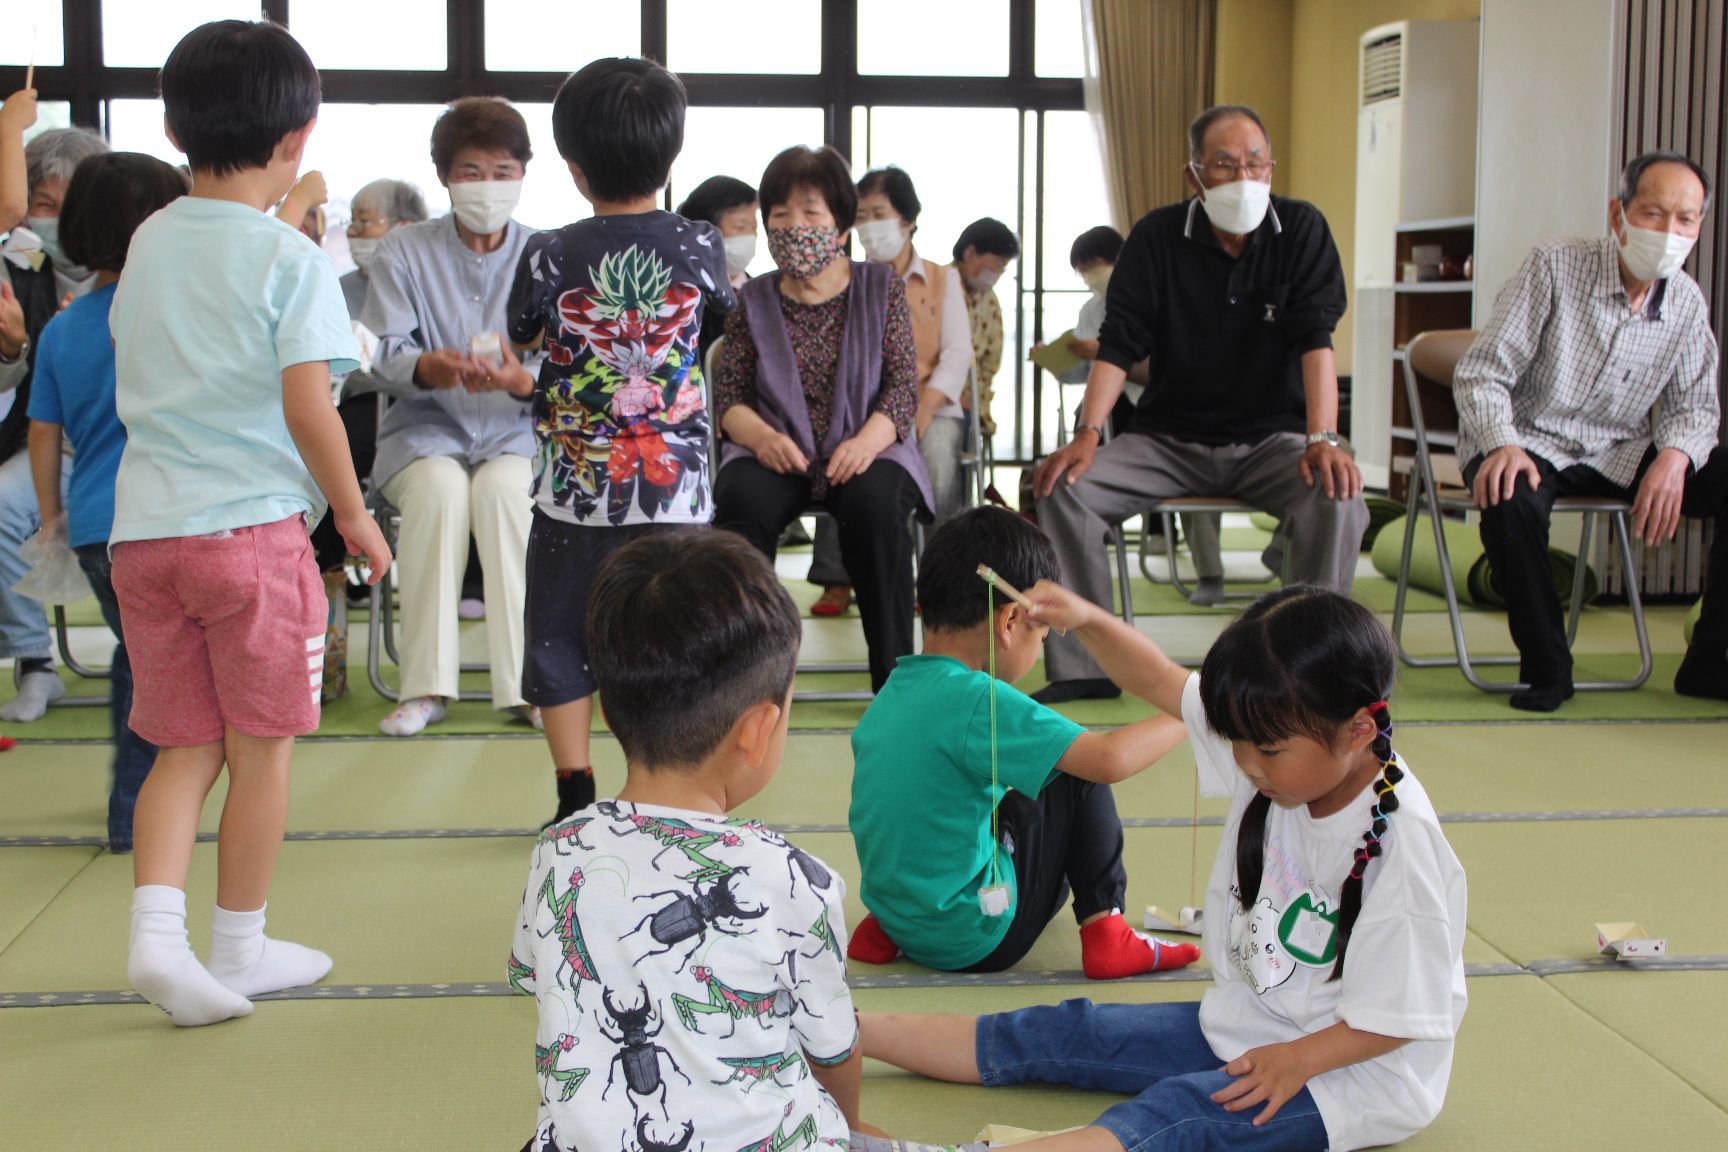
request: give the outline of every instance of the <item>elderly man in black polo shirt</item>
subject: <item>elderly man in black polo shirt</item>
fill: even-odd
[[[1480,532],[1496,583],[1507,599],[1509,629],[1520,652],[1522,689],[1509,699],[1513,708],[1550,713],[1573,695],[1572,658],[1548,559],[1549,518],[1556,499],[1567,495],[1633,500],[1633,530],[1651,547],[1674,536],[1682,514],[1717,517],[1702,615],[1674,686],[1683,694],[1728,699],[1728,527],[1722,515],[1728,462],[1717,448],[1720,413],[1717,349],[1703,292],[1680,268],[1701,231],[1710,196],[1704,169],[1678,152],[1651,152],[1629,163],[1608,209],[1609,237],[1553,241],[1536,248],[1498,295],[1491,320],[1456,368],[1454,390],[1460,418],[1459,457],[1482,514]]]
[[[1106,528],[1138,513],[1150,499],[1196,495],[1236,497],[1278,516],[1287,532],[1294,578],[1348,592],[1368,519],[1359,471],[1337,432],[1338,391],[1331,333],[1347,307],[1341,264],[1324,217],[1312,204],[1270,195],[1271,147],[1262,121],[1250,107],[1227,105],[1208,109],[1190,125],[1187,177],[1197,197],[1152,211],[1133,227],[1109,283],[1104,326],[1076,429],[1070,443],[1040,463],[1034,478],[1040,523],[1053,539],[1068,584],[1100,605],[1111,603],[1111,578],[1105,546]],[[1037,697],[1047,703],[1120,694],[1074,638],[1052,636],[1045,645],[1049,685]],[[1151,377],[1129,432],[1104,446],[1102,430],[1131,365],[1150,357]]]

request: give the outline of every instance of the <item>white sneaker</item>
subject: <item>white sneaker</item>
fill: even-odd
[[[527,723],[536,731],[544,731],[544,724],[540,707],[525,704],[510,707],[506,710],[517,720]]]
[[[444,720],[446,713],[445,703],[438,697],[420,697],[404,701],[380,722],[380,730],[386,735],[403,737],[417,735],[429,724]]]

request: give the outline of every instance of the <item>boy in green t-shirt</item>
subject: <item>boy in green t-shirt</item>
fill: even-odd
[[[992,614],[977,567],[983,563],[1019,589],[1059,577],[1055,550],[1036,527],[1007,510],[985,506],[956,517],[934,535],[922,558],[918,590],[924,629],[923,654],[903,657],[852,735],[855,762],[850,822],[862,868],[861,897],[871,913],[853,935],[848,955],[866,963],[887,963],[903,950],[914,962],[945,971],[1001,971],[1021,960],[1072,891],[1085,973],[1098,980],[1185,966],[1199,957],[1196,946],[1155,940],[1133,930],[1121,914],[1126,893],[1122,829],[1109,785],[1140,772],[1179,743],[1186,734],[1180,718],[1157,715],[1110,732],[1090,732],[1010,686],[1036,662],[1047,628],[998,592]],[[990,678],[986,670],[992,631],[996,655],[996,783],[992,779]]]

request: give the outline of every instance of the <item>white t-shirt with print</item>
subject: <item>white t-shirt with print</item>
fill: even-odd
[[[857,1044],[857,1026],[845,977],[844,884],[839,874],[760,824],[668,808],[603,800],[546,831],[536,844],[509,965],[510,982],[538,1001],[535,1069],[541,1088],[534,1152],[670,1148],[725,1150],[757,1146],[798,1149],[847,1140],[850,1131],[837,1105],[812,1076],[807,1058],[827,1066],[847,1060]]]
[[[1230,743],[1208,727],[1196,674],[1186,686],[1182,708],[1205,794],[1232,798],[1219,852],[1208,885],[1202,942],[1215,974],[1199,1013],[1202,1029],[1216,1057],[1228,1063],[1255,1047],[1295,1040],[1341,1021],[1353,1028],[1412,1041],[1392,1053],[1326,1073],[1308,1082],[1335,1152],[1394,1143],[1426,1127],[1439,1113],[1448,1084],[1456,1034],[1467,1003],[1462,951],[1466,927],[1466,884],[1462,868],[1446,840],[1430,800],[1407,766],[1383,840],[1383,854],[1365,870],[1363,904],[1348,946],[1343,979],[1332,982],[1335,907],[1375,801],[1372,785],[1340,813],[1316,820],[1304,806],[1291,809],[1273,803],[1266,821],[1265,860],[1258,900],[1251,913],[1243,913],[1237,894],[1235,847],[1244,812],[1257,791],[1236,765]]]

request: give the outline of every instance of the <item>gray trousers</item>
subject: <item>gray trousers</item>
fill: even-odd
[[[1112,567],[1104,539],[1107,529],[1143,511],[1149,500],[1190,495],[1239,498],[1278,517],[1289,534],[1293,579],[1349,592],[1369,513],[1362,498],[1339,502],[1328,498],[1321,484],[1305,485],[1297,467],[1306,447],[1302,434],[1280,432],[1251,445],[1209,446],[1162,435],[1129,433],[1099,448],[1092,469],[1074,485],[1059,481],[1056,490],[1038,505],[1039,524],[1053,541],[1067,586],[1103,607],[1112,605]],[[1050,681],[1103,678],[1104,673],[1072,634],[1062,638],[1053,632],[1045,644],[1046,670]]]
[[[966,434],[966,422],[963,418],[936,416],[918,444],[929,474],[935,517],[930,533],[964,509],[965,495],[960,465],[960,457]],[[841,560],[838,530],[831,518],[821,517],[817,522],[809,582],[824,586],[849,585],[851,581]]]

